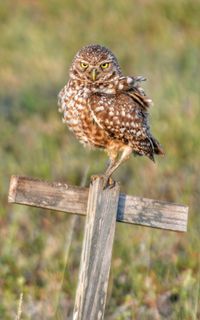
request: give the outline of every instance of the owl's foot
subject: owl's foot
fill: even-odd
[[[91,183],[93,183],[95,179],[96,180],[98,178],[102,179],[103,181],[103,188],[104,190],[108,188],[110,189],[114,187],[116,183],[111,177],[104,174],[99,174],[101,175],[95,175],[91,176]]]
[[[108,189],[106,188],[110,189],[114,187],[116,183],[115,179],[114,181],[109,175],[109,177],[105,175],[102,176],[104,176],[103,179],[103,189]]]

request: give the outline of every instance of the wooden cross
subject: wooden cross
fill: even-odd
[[[181,205],[122,194],[117,183],[112,189],[103,189],[103,180],[98,176],[90,185],[89,189],[56,182],[52,183],[26,177],[12,176],[11,178],[8,199],[9,203],[15,203],[76,214],[82,215],[86,215],[85,229],[77,290],[73,315],[73,320],[102,320],[104,316],[107,290],[111,260],[116,221],[121,222],[163,229],[183,232],[187,231],[188,207]]]

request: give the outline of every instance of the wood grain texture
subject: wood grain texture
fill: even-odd
[[[12,176],[10,184],[8,199],[9,203],[15,203],[22,204],[49,209],[83,215],[86,215],[89,189],[80,187],[71,186],[64,183],[53,182],[52,183],[25,177]],[[120,194],[117,216],[117,221],[151,227],[183,232],[187,231],[188,207],[168,202],[149,199],[122,194]]]
[[[86,215],[88,195],[90,189],[81,187],[71,186],[65,183],[55,182],[47,182],[27,177],[12,176],[10,181],[10,185],[8,197],[8,202],[21,204],[43,208],[66,212],[79,214]]]
[[[111,189],[103,190],[103,182],[101,178],[96,178],[91,184],[89,193],[87,211],[83,244],[80,267],[78,286],[76,292],[75,306],[74,309],[73,320],[99,320],[103,319],[105,307],[108,282],[111,262],[112,251],[115,229],[117,211],[119,196],[119,185],[117,184]]]

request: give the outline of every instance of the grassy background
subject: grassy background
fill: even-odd
[[[108,46],[117,56],[125,73],[130,75],[141,74],[148,78],[145,89],[155,102],[151,110],[151,129],[164,147],[167,156],[158,159],[155,165],[145,158],[132,158],[118,172],[115,177],[121,181],[121,190],[131,194],[187,204],[190,208],[188,233],[181,234],[126,225],[117,225],[111,272],[106,318],[111,320],[134,319],[165,319],[167,313],[172,312],[167,319],[200,319],[199,293],[200,279],[199,239],[200,221],[199,209],[200,205],[200,128],[199,85],[200,63],[199,57],[200,39],[200,4],[198,0],[156,0],[81,1],[77,0],[23,0],[9,1],[0,2],[0,112],[0,231],[1,235],[0,250],[0,319],[14,319],[17,312],[20,295],[23,291],[22,319],[64,319],[71,314],[78,272],[83,225],[82,218],[78,223],[70,216],[41,210],[6,204],[10,174],[26,175],[50,180],[65,181],[71,184],[80,184],[89,163],[87,185],[91,174],[103,171],[107,157],[99,150],[88,152],[80,145],[61,122],[61,117],[57,110],[57,94],[66,82],[68,69],[74,55],[79,48],[90,43],[99,43]],[[177,303],[167,301],[168,293],[179,298]],[[157,308],[161,299],[166,300],[162,307]]]

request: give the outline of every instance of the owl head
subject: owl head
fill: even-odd
[[[107,48],[100,45],[89,45],[82,48],[76,55],[73,61],[72,65],[70,69],[70,77],[73,79],[78,79],[86,82],[95,84],[96,83],[110,81],[114,78],[121,75],[121,71],[117,60],[113,53]]]

